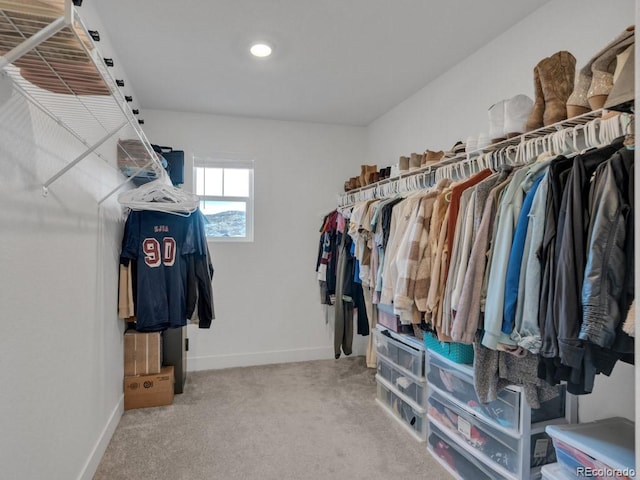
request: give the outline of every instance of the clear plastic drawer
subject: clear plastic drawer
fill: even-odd
[[[494,480],[502,477],[495,473],[449,439],[430,423],[429,426],[428,451],[456,478],[460,478],[472,480]]]
[[[376,350],[377,354],[385,358],[395,365],[403,369],[412,374],[415,378],[420,379],[424,378],[424,351],[415,349],[393,338],[389,335],[385,335],[381,330],[374,330]]]
[[[377,398],[379,403],[407,428],[408,428],[417,440],[424,441],[426,437],[426,412],[402,398],[380,377],[376,377],[377,383]]]
[[[428,352],[428,369],[427,380],[431,390],[435,389],[452,402],[466,410],[472,412],[498,428],[509,431],[516,436],[520,428],[520,392],[508,389],[504,389],[499,392],[497,400],[489,403],[482,404],[479,400],[474,388],[472,368],[455,364],[432,352]]]
[[[410,399],[419,406],[424,409],[426,406],[426,382],[423,380],[418,380],[412,375],[408,375],[406,371],[402,370],[386,359],[382,356],[378,356],[377,361],[377,369],[378,375],[392,385],[396,390]]]
[[[432,392],[428,401],[428,417],[430,424],[435,426],[440,431],[446,432],[448,436],[455,439],[457,443],[466,445],[467,450],[472,450],[476,456],[484,463],[489,464],[493,470],[502,473],[504,477],[518,478],[520,474],[519,451],[520,440],[500,431],[471,414],[460,408],[439,394]]]

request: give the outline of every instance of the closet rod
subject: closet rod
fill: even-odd
[[[400,173],[398,176],[380,181],[370,185],[346,192],[338,195],[338,206],[353,204],[358,199],[375,198],[377,188],[392,183],[397,186],[400,181],[406,181],[412,177],[423,176],[423,180],[429,175],[440,169],[454,165],[466,165],[484,155],[494,152],[494,155],[503,154],[511,148],[516,148],[534,140],[546,139],[560,131],[585,125],[594,121],[602,121],[601,119],[604,109],[599,109],[537,129],[503,141],[485,147],[486,152],[479,150],[451,157],[447,162],[417,169],[411,172]]]
[[[68,164],[43,184],[43,195],[48,196],[48,186],[50,185],[59,178],[103,144],[124,127],[128,125],[128,121],[125,121],[98,141],[88,149]]]

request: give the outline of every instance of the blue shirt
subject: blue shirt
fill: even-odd
[[[506,334],[510,334],[514,328],[520,275],[522,260],[529,222],[528,218],[537,189],[543,177],[541,174],[533,183],[523,202],[521,211],[518,220],[515,231],[507,268],[504,296],[504,314],[501,331]]]
[[[157,331],[186,325],[186,300],[187,260],[186,256],[197,252],[198,246],[196,239],[198,217],[194,215],[187,217],[155,211],[132,211],[127,219],[122,247],[121,259],[136,260],[137,276],[135,299],[136,317],[136,331]]]

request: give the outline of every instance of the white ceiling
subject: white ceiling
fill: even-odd
[[[101,0],[94,4],[124,70],[132,82],[142,108],[162,109],[289,120],[365,126],[544,4],[549,0],[227,0]],[[274,45],[274,53],[269,59],[254,59],[247,50],[253,40],[265,40]]]

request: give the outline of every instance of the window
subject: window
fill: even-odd
[[[207,237],[211,239],[229,241],[253,241],[253,160],[214,159],[194,157],[194,181],[196,193],[200,198],[200,209],[208,221],[205,226]]]

